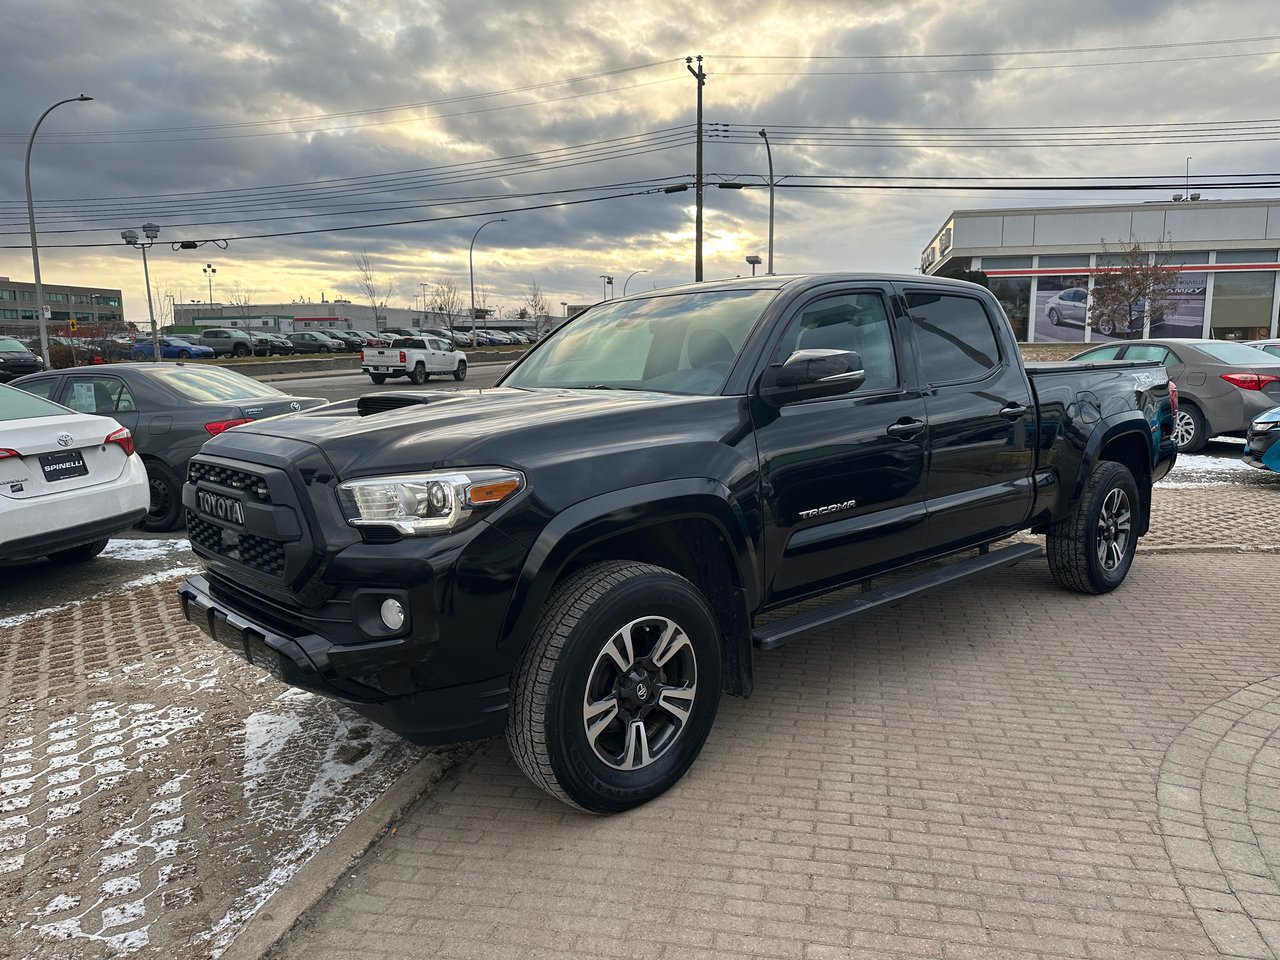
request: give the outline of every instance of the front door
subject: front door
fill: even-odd
[[[1003,317],[993,314],[989,304],[980,296],[906,287],[905,294],[925,398],[930,434],[927,500],[930,551],[935,553],[997,538],[1016,529],[1026,520],[1032,505],[1036,413],[1028,382],[1008,333],[1002,334]]]
[[[767,356],[769,364],[782,364],[796,349],[823,348],[854,350],[861,356],[867,376],[862,386],[849,394],[773,407],[755,398],[753,408],[765,511],[765,602],[775,604],[891,567],[925,550],[924,494],[926,426],[924,401],[915,384],[909,349],[905,349],[900,317],[895,319],[893,291],[886,285],[862,285],[820,294],[798,307]]]

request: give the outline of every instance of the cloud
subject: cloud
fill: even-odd
[[[48,280],[121,286],[131,319],[146,314],[138,256],[118,242],[119,230],[155,219],[168,239],[253,235],[394,220],[430,222],[233,242],[226,251],[175,252],[160,244],[150,257],[154,286],[205,299],[204,262],[218,262],[215,300],[238,281],[265,299],[356,295],[350,254],[365,248],[407,305],[423,280],[466,276],[468,244],[482,218],[506,216],[482,235],[475,258],[497,302],[515,304],[535,277],[552,303],[598,297],[598,274],[648,269],[631,286],[692,279],[693,193],[662,194],[536,210],[532,206],[589,195],[510,196],[645,180],[672,182],[693,175],[693,144],[622,141],[650,131],[692,129],[695,87],[683,57],[706,55],[705,120],[784,129],[788,125],[943,128],[1030,125],[1046,127],[1268,117],[1275,58],[1235,56],[1280,45],[1211,46],[1089,55],[1087,48],[1280,33],[1280,11],[1265,2],[1083,1],[1069,6],[1006,1],[964,6],[931,0],[909,2],[668,4],[659,9],[594,1],[513,6],[504,0],[339,3],[304,0],[248,0],[219,4],[182,0],[50,0],[24,13],[23,29],[0,36],[6,79],[0,94],[0,245],[0,275],[29,279],[22,163],[29,128],[47,104],[85,90],[95,102],[62,106],[44,122],[31,173],[40,219],[43,272]],[[1191,154],[1193,173],[1269,169],[1272,144],[1251,142],[1044,148],[788,145],[780,135],[772,148],[777,175],[940,176],[1178,174]],[[1045,203],[1041,196],[815,191],[778,189],[774,252],[779,271],[913,270],[921,248],[952,208]],[[707,277],[747,273],[744,257],[767,246],[767,192],[706,190]],[[707,139],[704,166],[712,173],[759,178],[765,171],[763,144]],[[1064,54],[1021,58],[836,59],[1048,49]],[[1177,62],[1067,68],[1049,65],[1159,57]],[[546,154],[576,145],[578,155],[552,163]],[[107,243],[97,250],[60,247],[73,242]]]

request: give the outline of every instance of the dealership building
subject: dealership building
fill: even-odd
[[[922,253],[921,272],[931,275],[980,270],[1012,321],[1019,340],[1069,342],[1114,340],[1085,324],[1089,293],[1097,274],[1119,266],[1123,250],[1136,242],[1177,275],[1176,287],[1159,313],[1147,310],[1147,336],[1244,340],[1276,337],[1280,298],[1280,200],[1207,200],[1195,199],[1103,205],[954,211]]]

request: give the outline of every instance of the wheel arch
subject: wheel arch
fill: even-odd
[[[533,635],[541,609],[557,582],[584,566],[606,560],[630,560],[665,567],[693,582],[709,604],[722,634],[723,692],[745,698],[752,689],[752,652],[749,614],[758,602],[755,550],[740,510],[731,501],[724,486],[712,480],[689,480],[644,485],[583,501],[556,516],[540,533],[526,557],[504,624],[501,645],[518,658]]]
[[[1095,433],[1087,447],[1070,505],[1073,510],[1083,495],[1088,478],[1097,464],[1103,461],[1117,462],[1125,466],[1134,477],[1141,501],[1137,529],[1137,536],[1144,536],[1149,529],[1154,467],[1156,456],[1156,450],[1149,423],[1136,412],[1119,415],[1104,422]]]

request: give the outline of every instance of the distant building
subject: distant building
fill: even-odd
[[[1177,290],[1149,334],[1154,337],[1253,339],[1276,337],[1280,300],[1280,200],[1182,200],[1104,205],[954,211],[922,252],[921,271],[931,275],[973,270],[986,274],[990,288],[1004,306],[1020,340],[1081,342],[1115,339],[1085,328],[1089,298],[1095,275],[1118,262],[1121,251],[1135,241],[1149,249],[1159,245],[1173,251],[1167,267],[1177,273]]]
[[[238,305],[200,303],[175,304],[173,325],[177,328],[226,327],[267,330],[286,333],[314,329],[347,329],[380,330],[390,328],[418,329],[425,327],[450,328],[450,318],[443,314],[406,308],[388,307],[378,310],[376,318],[371,307],[342,300],[314,303],[279,303]],[[452,316],[453,329],[468,330],[474,325],[508,329],[533,328],[533,320],[472,321],[468,311]]]
[[[68,322],[74,318],[77,322],[76,336],[101,337],[124,330],[122,293],[120,289],[89,286],[43,283],[44,300],[50,309],[49,336],[68,336]],[[0,276],[0,332],[24,338],[38,336],[35,301],[35,285]]]

